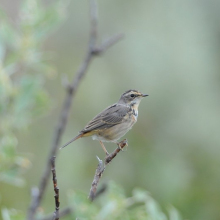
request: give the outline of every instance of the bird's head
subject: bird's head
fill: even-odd
[[[143,94],[140,92],[136,90],[129,90],[125,92],[121,95],[121,96],[118,103],[128,105],[136,105],[138,106],[143,97],[149,96],[145,94]]]

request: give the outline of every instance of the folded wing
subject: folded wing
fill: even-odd
[[[125,116],[128,112],[130,109],[130,108],[124,105],[121,105],[115,104],[107,108],[91,120],[80,133],[86,133],[92,130],[97,130],[107,128],[109,128],[122,122],[123,122]]]

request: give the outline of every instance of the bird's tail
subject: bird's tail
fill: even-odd
[[[65,147],[74,141],[82,137],[84,135],[82,133],[78,135],[72,139],[60,148],[61,149]]]

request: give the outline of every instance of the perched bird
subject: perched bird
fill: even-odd
[[[118,102],[108,107],[96,116],[85,126],[83,130],[81,130],[77,136],[65,144],[62,148],[66,147],[68,145],[72,142],[80,138],[85,137],[92,136],[93,140],[99,140],[100,143],[107,156],[108,154],[103,142],[110,142],[117,143],[117,141],[129,131],[136,122],[138,117],[138,107],[142,98],[148,96],[148,95],[142,93],[136,90],[128,90],[122,94]]]

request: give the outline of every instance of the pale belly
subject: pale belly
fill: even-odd
[[[116,142],[129,131],[136,122],[138,117],[133,115],[133,120],[126,121],[120,124],[114,126],[110,128],[106,129],[98,134],[92,136],[93,140],[97,140],[105,142]]]

